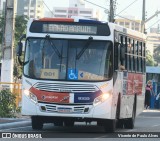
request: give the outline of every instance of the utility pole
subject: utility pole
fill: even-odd
[[[143,0],[142,9],[142,17],[141,28],[141,32],[144,33],[145,31],[145,19],[146,21],[145,16],[145,0]]]
[[[14,12],[15,8],[16,0],[6,0],[5,15],[5,22],[4,37],[2,53],[2,61],[1,78],[1,82],[9,82],[9,83],[13,82],[13,54],[14,38],[14,34],[15,18]]]
[[[114,4],[113,0],[110,0],[110,9],[109,18],[109,22],[114,22]]]

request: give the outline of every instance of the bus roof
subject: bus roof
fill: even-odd
[[[81,23],[90,23],[94,24],[95,22],[95,24],[106,23],[108,24],[111,30],[111,32],[114,32],[114,30],[120,33],[125,35],[126,34],[130,36],[135,36],[133,37],[144,39],[146,38],[145,34],[134,30],[123,27],[118,25],[114,23],[109,23],[101,21],[98,21],[93,19],[89,19],[82,17],[72,16],[74,17],[68,18],[47,18],[35,19],[31,19],[30,22],[31,23],[34,21],[51,22],[68,22],[72,23],[76,22]]]
[[[111,28],[112,28],[116,31],[122,33],[120,34],[125,34],[135,37],[139,38],[146,39],[146,35],[144,33],[137,31],[127,28],[121,26],[114,23],[108,23],[110,27]]]

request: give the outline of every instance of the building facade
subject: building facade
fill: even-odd
[[[88,18],[93,18],[93,9],[89,8],[85,8],[85,4],[83,0],[69,0],[69,6],[67,7],[57,7],[53,8],[53,12],[48,15],[50,17],[57,17],[66,18],[70,18],[72,16],[78,16]]]
[[[42,18],[44,17],[44,7],[43,0],[18,0],[17,3],[17,15],[24,15],[28,17],[29,18],[39,18],[37,19]]]
[[[115,19],[115,23],[121,26],[132,29],[133,30],[135,30],[141,32],[141,22],[143,21],[135,19],[135,17],[133,16],[125,16],[125,18],[121,19],[123,18]]]
[[[150,32],[152,33],[148,33],[147,36],[147,45],[146,43],[147,47],[147,50],[149,50],[152,56],[154,53],[154,49],[157,49],[155,48],[160,47],[160,33],[156,32]],[[154,30],[150,29],[153,31],[153,30],[155,31],[159,30],[157,29],[158,30],[152,29]]]

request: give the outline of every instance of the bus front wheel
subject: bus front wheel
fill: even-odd
[[[65,120],[64,123],[65,126],[68,127],[73,127],[74,125],[74,121],[70,120]]]
[[[115,132],[116,128],[116,120],[104,120],[103,124],[105,131],[105,132],[110,133],[111,133]]]
[[[43,122],[41,118],[37,116],[33,116],[31,117],[32,125],[32,129],[41,130],[43,127]]]

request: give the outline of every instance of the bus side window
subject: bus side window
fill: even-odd
[[[126,48],[125,39],[127,39],[123,36],[121,36],[121,47],[124,47],[125,51],[124,52],[126,52]],[[126,69],[125,63],[127,62],[126,58],[126,54],[124,55],[125,57],[125,59],[121,60],[121,65],[124,66],[125,66],[124,69],[125,67]],[[125,53],[123,53],[123,54],[124,54]]]
[[[140,58],[139,60],[140,62],[139,61],[140,65],[139,63],[140,71],[143,72],[143,43],[141,41],[140,46],[140,53],[139,51]]]
[[[143,43],[143,73],[147,72],[146,71],[146,63],[145,59],[146,53],[145,43]]]
[[[133,38],[132,43],[132,48],[133,60],[132,58],[133,65],[132,63],[133,67],[132,65],[133,69],[131,70],[135,72],[135,42]]]
[[[141,72],[141,44],[138,40],[137,45],[137,71],[140,72]]]
[[[125,37],[125,46],[126,50],[125,61],[125,67],[128,71],[129,69],[129,55],[127,54],[128,52],[128,39],[129,38]]]
[[[128,65],[129,71],[132,71],[132,54],[131,56],[132,52],[131,40],[132,39],[128,38],[127,46],[128,52]]]
[[[119,63],[119,54],[120,54],[119,50],[119,46],[120,44],[119,43],[115,43],[114,52],[114,70],[118,70],[119,65],[118,67]]]
[[[135,52],[134,53],[135,57],[134,61],[135,65],[135,70],[137,73],[137,57],[138,59],[137,52],[137,40],[135,40],[134,43],[134,48]]]

